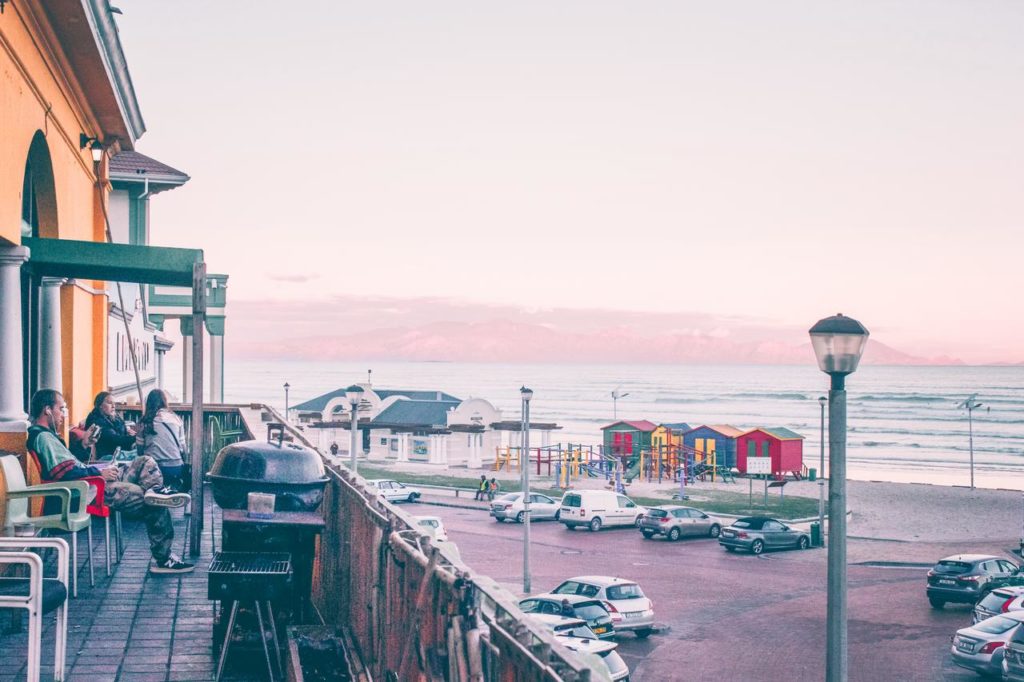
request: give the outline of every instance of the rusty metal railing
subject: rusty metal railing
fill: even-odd
[[[365,481],[325,455],[329,477],[323,506],[326,522],[314,565],[313,600],[325,621],[346,627],[363,665],[374,680],[400,680],[442,679],[457,682],[587,682],[597,678],[578,656],[561,645],[547,629],[528,620],[518,607],[516,597],[487,577],[475,574],[454,552],[436,544],[414,524],[413,517],[366,488]],[[288,426],[292,436],[310,447],[314,447],[300,431]]]

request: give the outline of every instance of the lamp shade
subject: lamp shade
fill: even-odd
[[[533,395],[533,391],[527,387],[523,386],[520,390],[522,399],[528,402],[532,399]]]
[[[346,390],[346,397],[351,405],[357,405],[361,401],[364,391],[362,387],[358,385],[351,385]]]
[[[104,149],[102,144],[98,140],[94,140],[90,146],[92,157],[94,163],[99,163],[103,160]]]
[[[856,371],[869,336],[868,330],[858,321],[838,313],[837,315],[820,320],[808,331],[820,370],[832,375],[845,375]]]

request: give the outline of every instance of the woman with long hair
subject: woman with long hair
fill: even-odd
[[[102,391],[95,396],[93,409],[88,415],[85,422],[87,427],[98,427],[98,439],[95,445],[95,457],[101,460],[112,456],[118,448],[129,451],[135,447],[136,435],[116,412],[114,399],[110,392]]]
[[[148,394],[145,405],[145,409],[138,428],[136,442],[140,453],[152,457],[160,469],[166,486],[175,490],[181,490],[181,477],[184,463],[183,456],[183,447],[185,436],[182,421],[169,407],[169,401],[166,393],[160,389],[154,389]]]

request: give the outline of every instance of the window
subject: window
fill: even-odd
[[[783,525],[777,522],[769,520],[765,522],[763,526],[763,530],[770,531],[779,531],[783,530]]]
[[[618,507],[621,508],[631,508],[636,507],[634,503],[624,496],[620,495],[617,495]]]
[[[607,587],[608,600],[638,599],[645,597],[639,585],[635,584],[624,584]]]
[[[576,594],[579,587],[581,587],[580,583],[573,581],[567,581],[554,590],[554,594]]]
[[[596,597],[600,590],[597,586],[591,585],[582,585],[579,593],[587,597]]]
[[[533,613],[537,612],[539,604],[538,600],[532,599],[520,602],[520,609],[525,613]]]
[[[380,441],[380,445],[383,446],[387,446],[389,442],[390,441],[386,438],[381,438]]]
[[[770,444],[767,440],[762,442],[762,457],[770,457]]]
[[[687,510],[683,509],[677,509],[672,512],[672,515],[677,518],[687,518],[688,516]]]
[[[569,494],[564,496],[562,502],[562,506],[578,508],[581,507],[581,496],[578,494]]]
[[[749,440],[747,443],[747,457],[757,457],[757,443],[753,440]]]

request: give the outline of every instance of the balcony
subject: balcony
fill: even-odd
[[[585,664],[546,633],[524,619],[513,596],[450,555],[417,529],[410,515],[365,490],[362,479],[329,463],[326,496],[320,510],[325,523],[313,563],[311,627],[341,633],[340,639],[357,678],[396,679],[500,680],[517,679],[578,681],[592,679]],[[177,681],[213,679],[217,661],[214,654],[215,603],[207,600],[207,570],[215,547],[220,547],[223,513],[207,494],[206,517],[194,574],[169,577],[148,574],[149,546],[142,522],[125,522],[125,555],[108,579],[98,560],[95,587],[90,588],[84,550],[79,555],[79,598],[69,601],[67,676],[69,680]],[[223,443],[255,435],[280,416],[264,406],[206,406],[205,411],[207,458]],[[0,616],[0,651],[0,679],[24,679],[27,633],[10,631],[12,620]],[[266,679],[259,656],[248,662],[234,655],[223,680]],[[53,619],[47,616],[43,650],[44,680],[52,676]],[[182,549],[186,520],[181,510],[174,510],[175,547]],[[102,533],[96,533],[95,556],[102,557]],[[285,667],[295,662],[286,652]],[[294,655],[298,647],[281,647]],[[301,432],[290,432],[301,443]]]

